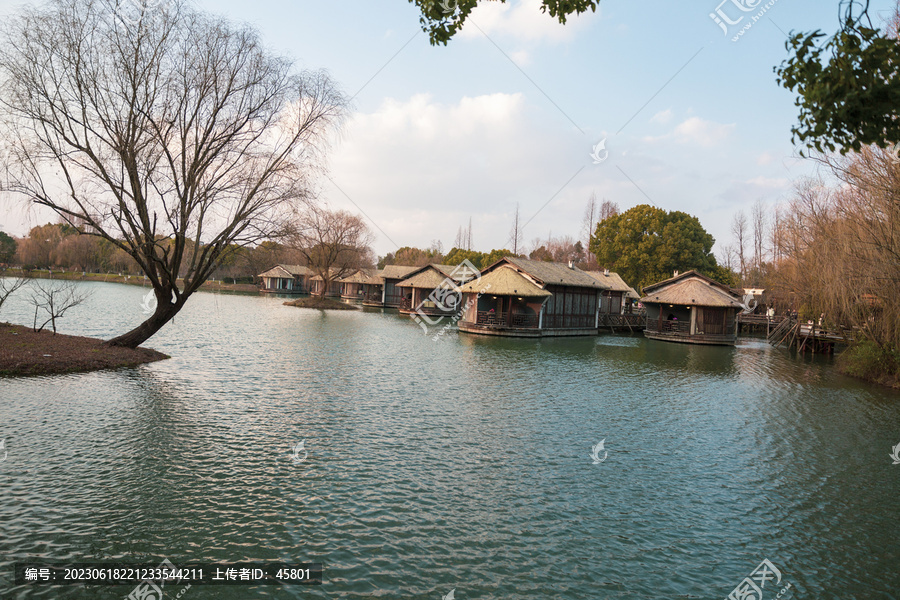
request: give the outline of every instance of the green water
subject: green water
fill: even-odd
[[[900,598],[900,465],[892,465],[891,447],[900,443],[900,394],[837,375],[826,358],[796,359],[757,340],[742,340],[736,348],[684,346],[626,336],[539,340],[489,339],[449,333],[434,341],[406,317],[379,311],[326,313],[282,306],[279,298],[197,294],[177,319],[147,344],[174,358],[135,369],[56,377],[0,379],[0,434],[9,456],[0,463],[0,598],[126,598],[131,588],[13,586],[12,563],[29,560],[160,562],[317,561],[326,564],[322,587],[192,587],[181,598],[442,598],[455,588],[455,599],[723,599],[766,558],[781,571],[782,582],[765,587],[766,600],[790,583],[782,598]],[[90,300],[61,321],[62,332],[107,337],[141,322],[142,288],[94,282]],[[20,295],[0,312],[1,319],[30,325],[31,311]],[[605,438],[606,461],[594,465],[590,448]],[[308,458],[297,464],[290,449],[303,439]]]

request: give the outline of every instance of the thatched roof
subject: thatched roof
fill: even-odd
[[[463,293],[478,293],[483,292],[491,295],[529,297],[548,297],[553,294],[543,289],[511,266],[503,265],[492,270],[480,278],[463,285],[460,289]]]
[[[329,270],[331,277],[331,282],[336,283],[340,281],[337,277],[338,270],[333,269]],[[321,281],[323,278],[318,274],[311,277],[311,281]]]
[[[382,276],[383,272],[381,269],[370,274],[368,278],[362,282],[365,285],[380,285],[384,284],[384,277]]]
[[[648,286],[643,289],[645,296],[639,300],[643,303],[676,304],[680,305],[741,308],[740,296],[730,288],[693,270],[661,282]]]
[[[371,270],[361,269],[350,275],[340,279],[341,282],[346,283],[366,283],[371,276],[375,272]]]
[[[624,292],[626,297],[637,299],[640,297],[636,290],[627,285],[621,277],[617,273],[608,271],[586,271],[586,273],[599,281],[603,284],[609,286],[610,291]]]
[[[420,269],[420,267],[397,265],[386,265],[381,274],[383,279],[403,279],[413,272]]]
[[[515,257],[505,257],[482,271],[487,273],[504,264],[510,265],[517,270],[527,275],[543,288],[549,285],[560,285],[589,288],[601,290],[608,287],[575,266],[571,268],[565,264],[553,262],[537,261]]]
[[[403,280],[397,284],[398,287],[413,288],[436,289],[447,279],[447,275],[437,269],[427,268],[408,278]]]
[[[442,283],[449,278],[459,284],[472,278],[473,273],[459,266],[438,264],[430,264],[417,268],[398,284],[397,287],[422,288],[426,288],[435,289]]]
[[[288,265],[280,264],[259,275],[259,277],[274,278],[291,278],[297,276],[307,276],[312,274],[311,270],[304,266],[296,265]]]

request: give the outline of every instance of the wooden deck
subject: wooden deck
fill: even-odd
[[[813,323],[803,323],[790,319],[784,319],[776,328],[770,331],[767,337],[768,342],[777,348],[783,346],[802,353],[808,352],[815,353],[833,353],[836,345],[853,343],[855,336],[851,329],[843,327],[831,328]]]
[[[733,322],[725,324],[716,330],[707,325],[705,331],[691,334],[691,325],[689,321],[664,321],[660,322],[650,319],[644,332],[645,337],[652,339],[672,342],[709,345],[736,345],[736,337],[735,326]]]

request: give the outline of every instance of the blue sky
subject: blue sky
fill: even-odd
[[[525,222],[524,241],[562,235],[579,236],[585,206],[591,193],[617,203],[623,210],[642,203],[695,214],[720,245],[729,243],[731,215],[761,199],[771,206],[788,199],[793,181],[815,172],[815,166],[796,158],[789,131],[797,116],[793,95],[777,86],[772,68],[786,57],[784,42],[790,30],[835,29],[838,23],[838,0],[717,0],[689,2],[604,0],[596,13],[574,18],[564,27],[539,11],[539,0],[484,3],[472,16],[472,22],[446,46],[432,47],[419,25],[417,8],[404,0],[320,2],[200,0],[201,7],[256,26],[272,50],[293,57],[301,68],[326,68],[353,100],[353,110],[330,154],[330,180],[322,180],[322,198],[333,206],[367,214],[376,233],[375,252],[382,255],[404,245],[425,246],[438,239],[449,250],[459,227],[472,218],[474,247],[483,251],[506,246],[517,202]],[[6,200],[0,228],[21,235],[28,227],[52,219],[43,213],[27,213]],[[718,9],[732,20],[745,16],[725,34],[709,15]],[[609,155],[600,165],[591,158],[592,147],[605,138]],[[887,16],[892,2],[874,1],[871,14]],[[766,11],[735,43],[731,37],[761,11]],[[0,0],[0,9],[7,13],[14,4]],[[736,6],[742,3],[755,9],[743,13]]]

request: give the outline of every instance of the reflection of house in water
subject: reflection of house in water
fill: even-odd
[[[520,337],[597,335],[601,292],[609,288],[595,278],[571,265],[506,257],[483,270],[482,277],[462,286],[464,312],[458,325],[461,332]]]
[[[643,288],[644,296],[639,300],[646,306],[647,316],[645,336],[652,339],[701,344],[734,345],[736,340],[737,324],[737,315],[742,309],[740,293],[693,270],[663,281]]]
[[[304,266],[279,264],[258,276],[262,281],[262,286],[261,291],[275,293],[309,293],[310,289],[310,278],[312,274],[311,270]]]

